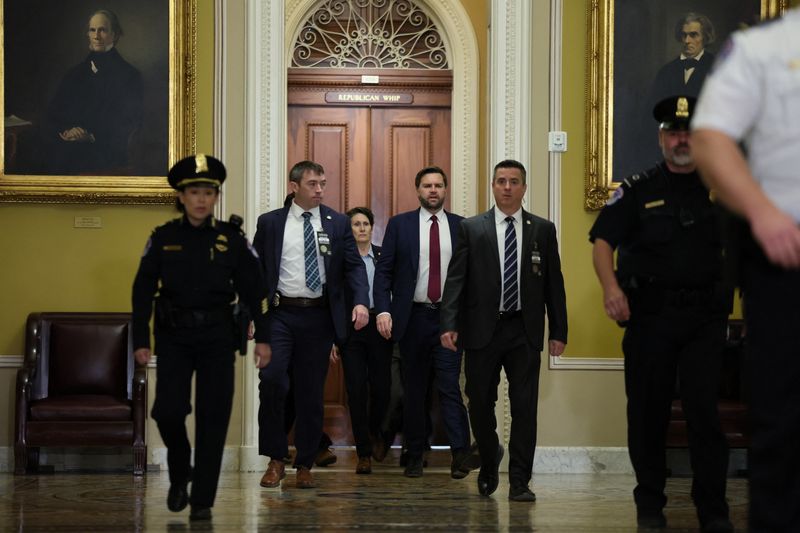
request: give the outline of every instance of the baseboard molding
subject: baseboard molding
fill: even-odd
[[[624,360],[621,358],[600,358],[578,357],[549,356],[549,369],[554,370],[624,370]]]
[[[626,447],[537,447],[534,465],[534,473],[584,474],[593,473],[628,474],[632,472]],[[41,450],[40,463],[55,472],[132,470],[132,454],[123,448],[46,448]],[[256,472],[266,469],[267,459],[259,454],[256,446],[226,446],[223,457],[222,472]],[[166,448],[162,447],[148,447],[148,471],[167,471]],[[0,473],[13,472],[13,447],[0,447]],[[507,462],[505,461],[503,470],[507,471]]]

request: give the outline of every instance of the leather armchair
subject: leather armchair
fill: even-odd
[[[747,420],[747,407],[744,400],[745,396],[743,389],[742,371],[745,338],[744,321],[740,319],[731,319],[728,324],[726,347],[723,356],[723,361],[718,398],[718,408],[721,426],[730,448],[749,448],[749,436]],[[687,424],[681,401],[677,396],[676,390],[676,397],[673,401],[671,408],[671,417],[667,434],[667,447],[674,448],[688,447]]]
[[[23,366],[16,375],[15,474],[23,474],[38,468],[40,446],[78,447],[91,446],[131,446],[133,450],[133,472],[136,477],[144,474],[146,463],[145,431],[147,380],[146,369],[137,365],[133,356],[130,313],[33,313],[28,316],[26,330],[26,348]]]

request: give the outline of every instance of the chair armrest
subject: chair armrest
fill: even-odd
[[[21,443],[25,441],[28,414],[32,385],[32,369],[24,367],[17,371],[16,390],[15,435],[15,442]]]
[[[145,431],[145,419],[147,415],[147,368],[143,366],[136,366],[132,382],[132,405],[134,429],[134,445],[144,445]]]

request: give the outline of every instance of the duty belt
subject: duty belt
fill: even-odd
[[[228,308],[207,310],[202,310],[173,308],[168,311],[167,325],[179,328],[200,328],[232,321],[232,309]]]
[[[700,288],[683,288],[677,289],[667,288],[663,289],[664,301],[666,304],[678,307],[685,307],[701,305],[710,303],[714,295],[714,286],[709,286]]]

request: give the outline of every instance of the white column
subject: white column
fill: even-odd
[[[530,0],[492,0],[490,16],[490,41],[489,112],[490,132],[487,176],[491,176],[491,170],[496,163],[505,159],[516,159],[525,165],[526,169],[530,170],[531,116],[532,102],[531,73],[531,34],[532,6]],[[534,187],[528,186],[527,206],[531,205],[530,196]],[[491,183],[488,183],[488,202],[492,205]]]
[[[284,46],[284,0],[248,0],[246,10],[246,96],[245,117],[246,139],[245,160],[245,204],[244,211],[245,225],[248,235],[254,235],[258,216],[281,205],[285,191],[286,171],[286,70]],[[244,471],[263,470],[266,462],[258,456],[258,373],[248,359],[243,376],[243,425],[242,446],[240,454],[240,469]]]

